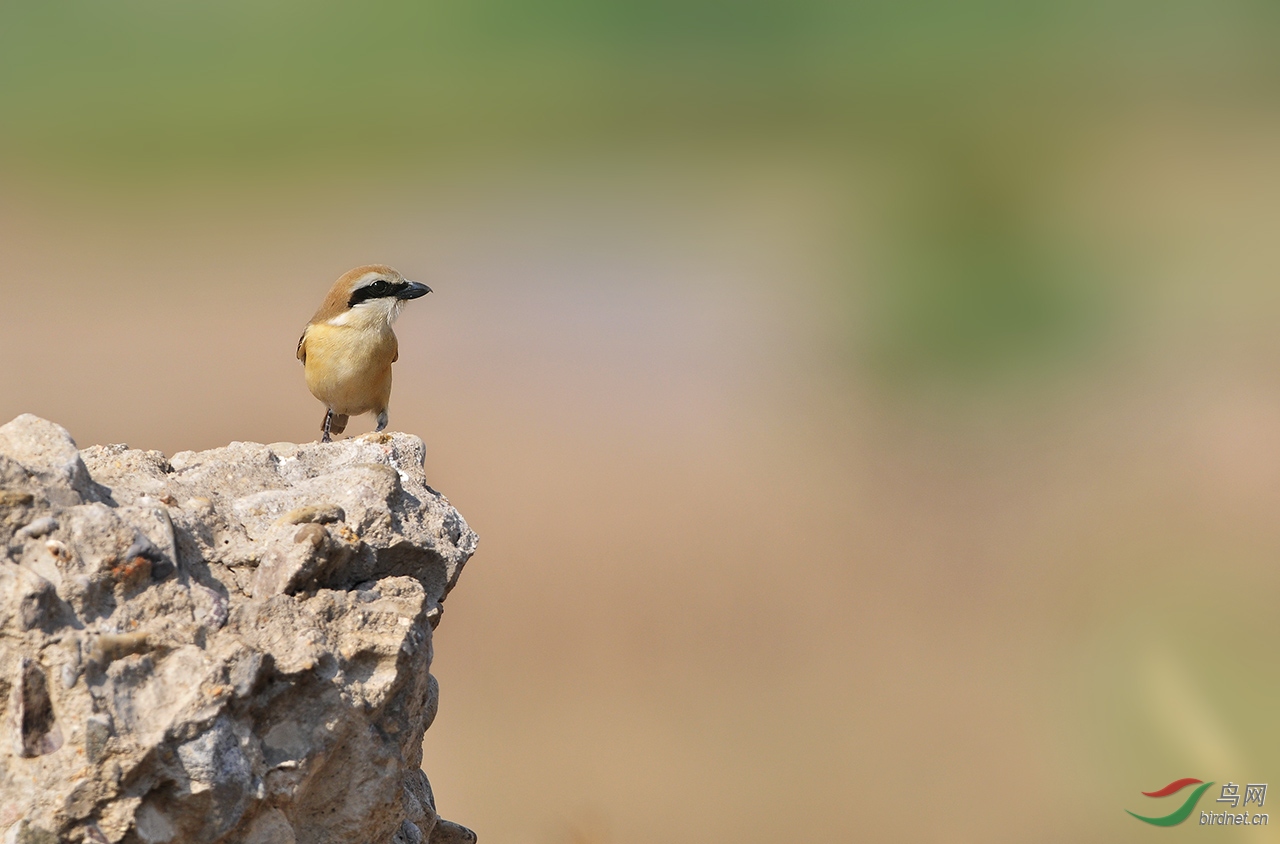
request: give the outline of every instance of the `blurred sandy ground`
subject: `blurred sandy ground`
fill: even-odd
[[[402,316],[391,424],[427,440],[429,475],[482,536],[435,640],[442,711],[427,740],[426,761],[443,815],[475,827],[484,841],[541,844],[812,841],[1117,841],[1209,835],[1193,826],[1149,830],[1122,810],[1156,813],[1139,794],[1182,776],[1238,782],[1280,782],[1280,729],[1275,720],[1280,478],[1280,124],[1266,73],[1231,63],[1249,45],[1244,13],[1181,49],[1206,51],[1210,70],[1111,102],[1030,107],[1038,98],[1013,97],[1014,117],[972,101],[938,126],[903,119],[855,144],[825,128],[762,141],[754,134],[581,143],[538,135],[528,156],[472,127],[481,149],[377,152],[326,151],[316,165],[204,164],[201,150],[154,167],[23,145],[14,129],[0,178],[0,418],[31,411],[64,424],[82,446],[116,441],[165,451],[315,437],[322,416],[292,355],[298,333],[333,277],[359,262],[386,261],[436,291]],[[1275,830],[1217,830],[1222,839],[1276,841]]]

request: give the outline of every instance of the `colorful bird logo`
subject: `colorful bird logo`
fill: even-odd
[[[1128,814],[1146,823],[1158,826],[1174,826],[1186,820],[1194,810],[1198,801],[1205,791],[1212,786],[1213,782],[1206,783],[1199,779],[1193,778],[1184,778],[1173,781],[1159,790],[1151,792],[1142,792],[1144,796],[1155,798],[1162,798],[1180,791],[1186,787],[1195,784],[1199,784],[1197,788],[1191,793],[1181,807],[1168,815],[1157,817],[1146,817],[1127,810]]]

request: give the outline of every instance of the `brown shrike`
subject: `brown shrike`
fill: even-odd
[[[326,406],[327,412],[322,426],[323,442],[330,442],[330,433],[342,434],[350,416],[371,412],[377,415],[377,431],[383,431],[388,423],[387,411],[392,381],[391,366],[398,358],[398,342],[391,326],[407,301],[432,292],[426,285],[406,280],[396,270],[383,265],[368,265],[351,270],[338,279],[305,329],[298,343],[296,356],[303,363],[306,382],[311,393]]]

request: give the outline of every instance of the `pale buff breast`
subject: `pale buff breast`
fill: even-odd
[[[354,416],[370,412],[381,412],[387,408],[392,384],[391,367],[397,353],[397,340],[389,328],[382,331],[369,331],[350,326],[319,323],[308,327],[305,337],[305,379],[311,393],[336,413]]]

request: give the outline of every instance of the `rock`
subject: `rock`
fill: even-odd
[[[45,499],[54,503],[90,501],[98,500],[98,494],[73,440],[65,429],[53,423],[30,414],[22,414],[0,428],[0,453],[21,466],[30,480],[38,484]],[[33,491],[29,489],[12,490],[19,496]]]
[[[48,684],[43,668],[33,659],[23,656],[18,659],[12,691],[8,706],[10,722],[8,728],[14,739],[13,750],[19,758],[28,758],[52,753],[60,748],[63,742],[61,730],[54,717]]]
[[[333,844],[352,842],[471,842],[475,833],[439,818],[421,762],[422,737],[435,715],[439,688],[431,675],[432,631],[442,618],[442,604],[476,546],[476,537],[453,507],[424,481],[422,440],[403,434],[376,434],[329,444],[237,443],[209,451],[165,455],[115,445],[78,450],[64,428],[26,414],[0,427],[0,733],[0,832],[6,842]]]
[[[57,529],[57,521],[51,517],[46,516],[41,518],[36,519],[17,531],[15,538],[20,539],[33,538],[43,536]],[[28,493],[26,499],[26,503],[31,504],[32,498]]]
[[[458,824],[440,819],[435,825],[431,833],[429,844],[474,844],[477,840],[476,834],[471,830]]]

